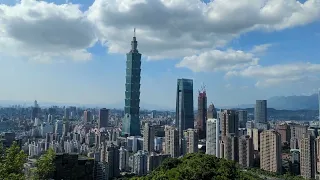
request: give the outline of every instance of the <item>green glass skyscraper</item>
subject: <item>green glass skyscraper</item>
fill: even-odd
[[[137,47],[138,43],[137,44],[135,33],[135,29],[134,31],[134,36],[132,41],[131,42],[131,49],[129,53],[127,53],[126,70],[126,82],[125,87],[126,85],[125,98],[125,107],[124,111],[125,115],[122,122],[122,135],[136,136],[140,135],[140,125],[139,112],[140,106],[139,108],[140,100],[140,90],[141,68],[141,55],[138,51]]]

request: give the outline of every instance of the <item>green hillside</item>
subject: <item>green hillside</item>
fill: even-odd
[[[167,159],[163,162],[161,166],[148,175],[143,177],[135,177],[131,180],[187,180],[224,180],[261,180],[259,177],[240,170],[235,162],[217,158],[215,156],[198,153],[199,154],[189,154],[180,159],[175,158],[171,158]]]

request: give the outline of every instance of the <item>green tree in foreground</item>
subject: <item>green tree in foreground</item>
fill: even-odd
[[[46,180],[51,178],[52,176],[53,171],[54,173],[55,167],[54,162],[55,154],[54,150],[50,148],[47,152],[38,159],[36,163],[36,166],[34,174],[34,179],[37,180]]]
[[[14,142],[12,146],[6,150],[4,156],[3,154],[1,155],[0,170],[0,179],[9,180],[24,180],[25,178],[23,171],[24,165],[27,159],[27,155],[22,151],[16,142]]]
[[[180,159],[172,158],[166,159],[162,164],[162,165],[148,175],[143,177],[135,177],[131,179],[144,180],[186,180],[184,179],[193,180],[229,180],[233,179],[242,180],[262,180],[259,177],[240,170],[235,162],[217,158],[215,156],[203,154],[197,153],[199,154],[189,154]]]

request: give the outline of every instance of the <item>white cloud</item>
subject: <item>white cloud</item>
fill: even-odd
[[[252,78],[257,79],[256,87],[265,87],[279,85],[283,85],[287,83],[295,83],[308,82],[312,81],[314,82],[319,80],[320,70],[320,64],[304,63],[293,63],[291,64],[283,64],[268,66],[261,66],[259,65],[255,66],[251,66],[243,70],[237,71],[231,71],[226,74],[229,76],[239,76]]]
[[[10,55],[26,57],[33,61],[47,62],[53,59],[59,60],[63,59],[82,60],[82,61],[91,59],[91,55],[86,49],[94,44],[97,40],[93,25],[79,9],[79,5],[67,4],[57,5],[53,3],[48,3],[43,1],[23,0],[21,2],[13,6],[0,5],[0,52]]]
[[[98,41],[105,45],[110,53],[124,53],[129,51],[133,28],[136,27],[140,51],[150,59],[191,57],[196,54],[201,54],[209,50],[225,46],[229,41],[243,33],[255,30],[266,30],[270,31],[281,30],[310,23],[319,19],[320,15],[320,0],[308,0],[304,3],[294,0],[216,0],[206,4],[198,0],[95,0],[87,12],[82,12],[79,5],[70,2],[59,5],[43,1],[29,0],[21,0],[20,3],[10,6],[4,4],[0,5],[0,52],[12,55],[32,58],[45,56],[49,59],[62,59],[87,60],[91,58],[91,54],[86,50]]]
[[[232,39],[242,33],[258,29],[262,29],[270,31],[276,30],[280,30],[306,24],[319,19],[320,5],[319,0],[309,0],[302,4],[295,0],[216,0],[206,4],[198,0],[116,0],[95,0],[88,13],[88,18],[96,24],[101,33],[99,37],[109,48],[109,52],[116,53],[123,53],[128,51],[130,44],[127,40],[131,39],[133,27],[137,27],[137,34],[140,45],[139,47],[145,56],[158,59],[190,56],[202,53],[208,50],[223,46]]]
[[[204,71],[207,72],[221,70],[228,71],[237,69],[241,69],[251,65],[255,65],[257,64],[259,59],[254,56],[254,55],[250,53],[246,53],[242,51],[237,51],[230,49],[226,51],[214,50],[205,52],[200,54],[201,55],[196,55],[183,58],[183,59],[180,63],[175,66],[180,67],[185,67],[190,69],[196,72]]]
[[[267,51],[272,45],[273,44],[260,44],[262,45],[258,45],[254,46],[252,50],[251,51],[252,53],[257,54],[263,53]]]

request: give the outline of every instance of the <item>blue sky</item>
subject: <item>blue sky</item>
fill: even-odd
[[[142,104],[151,104],[167,108],[174,108],[176,84],[177,78],[194,78],[194,100],[196,104],[198,90],[203,82],[206,86],[208,101],[220,106],[243,104],[253,104],[256,99],[267,99],[273,96],[311,94],[319,88],[320,56],[320,22],[320,9],[319,4],[312,4],[311,0],[299,4],[294,0],[271,0],[265,5],[239,0],[238,4],[225,0],[231,4],[227,8],[218,0],[205,5],[195,0],[186,1],[174,0],[175,4],[171,4],[166,1],[132,1],[122,0],[117,2],[108,0],[69,0],[67,5],[65,0],[41,1],[25,0],[16,2],[4,0],[0,6],[0,73],[2,80],[0,91],[0,100],[32,101],[37,98],[41,106],[41,101],[49,102],[91,104],[118,104],[124,102],[125,66],[125,53],[129,51],[133,27],[137,27],[137,38],[139,42],[139,51],[143,54],[141,96]],[[251,13],[258,13],[261,17],[254,19]],[[163,7],[158,9],[157,3],[162,3]],[[35,12],[40,6],[42,11]],[[186,7],[192,7],[190,11]],[[260,10],[263,6],[265,11]],[[239,17],[235,15],[240,12]],[[205,13],[202,18],[201,13]]]

